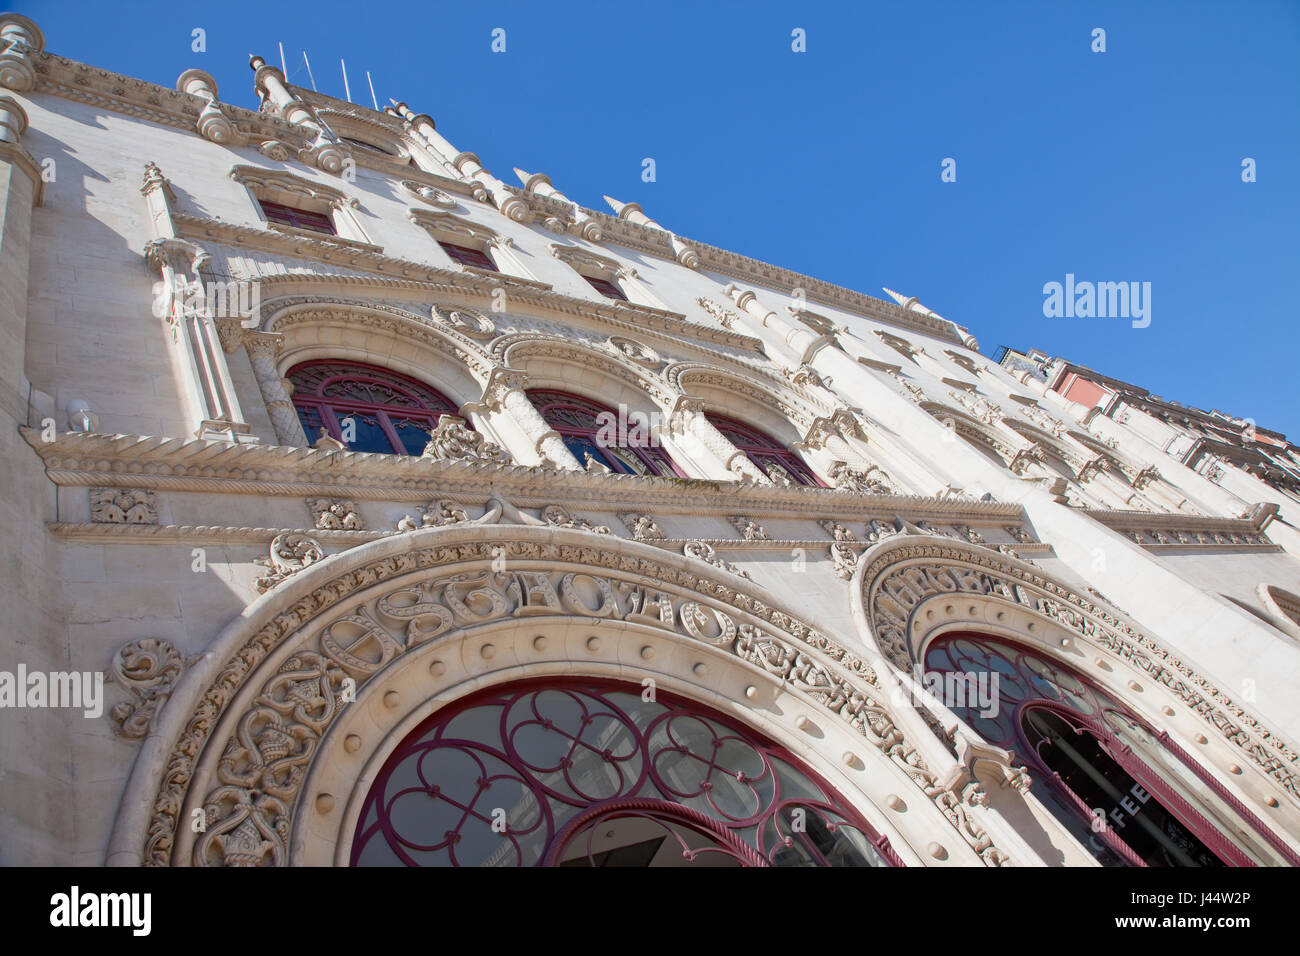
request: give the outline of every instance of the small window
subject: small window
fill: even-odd
[[[446,253],[453,259],[463,265],[495,272],[499,271],[495,264],[484,251],[477,249],[440,240],[439,244]]]
[[[267,220],[283,225],[329,235],[337,235],[333,220],[327,215],[308,211],[262,199],[258,201]]]
[[[627,297],[617,285],[608,279],[600,278],[596,278],[584,275],[583,278],[597,291],[604,297],[624,301],[628,301]]]

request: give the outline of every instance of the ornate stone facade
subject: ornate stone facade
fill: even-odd
[[[108,670],[121,696],[99,721],[23,712],[2,744],[5,863],[69,863],[107,846],[104,863],[161,866],[348,865],[370,784],[422,721],[477,694],[590,679],[639,695],[649,685],[723,715],[801,761],[851,815],[861,844],[836,846],[880,865],[1030,866],[1108,862],[1068,816],[1031,748],[996,746],[950,695],[917,692],[943,648],[974,635],[1031,650],[1106,696],[1164,750],[1124,751],[1182,761],[1252,836],[1216,852],[1290,861],[1299,841],[1300,607],[1294,501],[1243,497],[1250,486],[1158,457],[1116,417],[1085,415],[1035,377],[986,360],[967,330],[898,293],[881,300],[674,234],[632,203],[581,209],[537,172],[509,187],[403,102],[378,112],[294,86],[259,56],[252,61],[261,110],[219,101],[211,76],[190,70],[169,90],[49,54],[30,20],[1,16],[2,162],[9,163],[0,275],[28,277],[3,318],[7,342],[56,343],[0,356],[9,523],[24,552],[0,577],[16,633],[7,649],[31,670]],[[17,111],[39,118],[42,147],[130,176],[96,180],[96,201],[41,202],[73,179],[42,183]],[[98,770],[90,791],[61,785],[64,761],[86,758]],[[110,332],[129,361],[96,364],[92,343]],[[94,307],[70,269],[80,261],[97,284]],[[305,229],[268,218],[278,205],[296,210]]]

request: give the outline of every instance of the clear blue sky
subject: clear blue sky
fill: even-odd
[[[342,96],[339,58],[346,57],[354,100],[369,102],[363,72],[370,69],[382,104],[390,95],[434,116],[442,133],[511,184],[513,166],[547,173],[573,200],[603,210],[602,193],[635,202],[673,231],[876,295],[889,285],[971,329],[991,356],[999,344],[1044,348],[1189,405],[1226,410],[1300,439],[1297,303],[1300,299],[1300,0],[1064,2],[650,3],[489,2],[415,3],[78,3],[44,0],[14,6],[44,28],[50,52],[169,86],[189,66],[212,72],[225,101],[256,108],[248,53],[278,62],[277,41],[284,41],[291,82],[308,85],[301,51],[307,49],[320,91]],[[1042,285],[1068,273],[1082,280],[1152,282],[1152,325],[1135,330],[1125,318],[1044,318]],[[807,53],[791,52],[791,30],[806,30]],[[1244,157],[1256,159],[1258,182],[1240,180]],[[957,160],[957,182],[940,182],[945,157]],[[206,53],[190,51],[194,27],[206,29]],[[506,29],[506,53],[492,53],[490,32]],[[644,157],[657,161],[657,182],[640,180]],[[1095,27],[1106,29],[1106,53],[1090,51]]]

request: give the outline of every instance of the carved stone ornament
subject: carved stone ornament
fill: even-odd
[[[744,578],[749,579],[749,575],[743,570],[719,556],[713,546],[703,541],[695,540],[684,543],[683,554],[704,561],[713,566]]]
[[[478,310],[461,307],[450,308],[433,305],[430,310],[430,315],[433,320],[471,338],[481,341],[487,341],[496,337],[497,333],[496,327],[492,320]]]
[[[468,521],[468,513],[460,504],[451,499],[440,499],[429,504],[427,508],[419,508],[420,516],[419,523],[409,514],[400,519],[396,527],[399,532],[413,531],[416,527],[442,527]]]
[[[339,530],[358,531],[364,528],[362,519],[354,502],[342,499],[314,498],[306,502],[312,514],[315,530]]]
[[[836,542],[843,542],[856,541],[856,537],[850,529],[841,522],[832,520],[820,520],[819,523]]]
[[[127,643],[115,653],[110,666],[110,677],[132,695],[132,701],[119,703],[112,708],[110,715],[117,727],[116,732],[121,736],[134,739],[142,738],[149,732],[154,716],[166,701],[172,688],[181,675],[184,665],[181,655],[171,642],[161,639],[143,639]]]
[[[154,492],[148,490],[109,488],[90,488],[90,499],[91,521],[95,523],[140,524],[158,524],[158,519]]]
[[[1005,525],[1004,529],[1014,540],[1020,543],[1034,543],[1035,539],[1020,527],[1015,525]]]
[[[457,206],[456,200],[449,194],[428,184],[407,180],[403,180],[400,185],[412,196],[421,201],[441,209],[451,209]]]
[[[740,318],[738,314],[705,297],[700,297],[695,301],[725,329],[734,330]]]
[[[430,434],[430,440],[424,450],[422,457],[437,460],[458,459],[473,460],[499,464],[510,464],[511,458],[506,451],[477,432],[470,429],[463,418],[445,413],[439,420],[438,425]]]
[[[746,541],[764,541],[769,540],[769,536],[765,529],[757,522],[750,518],[742,516],[732,516],[727,519]]]
[[[403,656],[422,654],[432,640],[454,656],[480,625],[495,622],[506,628],[518,617],[571,617],[589,627],[600,620],[660,629],[666,640],[707,647],[738,665],[749,665],[860,737],[875,758],[889,762],[935,807],[984,864],[997,867],[1010,861],[970,810],[981,794],[978,787],[951,789],[947,774],[931,768],[894,717],[889,693],[870,664],[819,631],[767,602],[742,578],[655,558],[645,547],[613,541],[546,527],[475,541],[472,530],[416,531],[417,543],[389,538],[365,545],[332,577],[317,570],[313,588],[294,594],[293,607],[253,615],[206,684],[171,706],[176,715],[155,768],[136,770],[152,797],[126,810],[119,833],[137,834],[141,862],[147,865],[288,866],[300,835],[306,837],[323,805],[304,790],[315,766],[325,767],[324,746],[351,692],[359,699],[402,666]],[[203,807],[206,827],[198,833],[189,826],[188,806]],[[498,574],[491,565],[503,556],[516,571]]]
[[[261,143],[258,147],[258,151],[267,157],[275,161],[282,162],[288,161],[291,157],[291,148],[284,142],[277,140],[268,140]]]
[[[831,546],[830,553],[834,563],[834,568],[836,576],[843,580],[850,580],[856,567],[858,557],[856,551],[847,544],[837,543]]]
[[[548,524],[552,526],[586,531],[597,534],[611,534],[610,529],[606,526],[596,526],[586,519],[572,516],[566,509],[559,505],[549,505],[542,510],[542,519]]]
[[[629,513],[620,513],[618,516],[631,533],[634,540],[642,541],[665,540],[666,536],[659,527],[653,517],[647,514]]]
[[[257,558],[253,561],[269,570],[255,581],[258,593],[264,593],[301,570],[323,559],[325,555],[322,546],[311,537],[301,533],[292,532],[277,535],[271,543],[268,558]]]
[[[653,349],[634,340],[620,336],[611,336],[608,344],[621,354],[639,365],[653,369],[657,369],[664,364],[663,358]]]
[[[835,488],[840,491],[863,494],[891,495],[896,493],[891,480],[886,472],[874,465],[864,469],[849,465],[841,461],[835,463],[829,474]]]

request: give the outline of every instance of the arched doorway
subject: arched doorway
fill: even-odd
[[[1010,751],[1048,786],[1035,790],[1040,799],[1101,864],[1111,866],[1239,866],[1296,864],[1295,854],[1164,733],[1158,733],[1097,684],[1057,660],[1028,646],[977,632],[947,632],[930,641],[923,654],[928,686],[937,691],[949,708],[990,743]]]
[[[466,866],[889,866],[902,864],[888,844],[839,794],[786,750],[733,719],[685,698],[611,680],[550,678],[515,682],[474,694],[435,712],[400,743],[381,768],[362,808],[351,851],[351,865]]]

